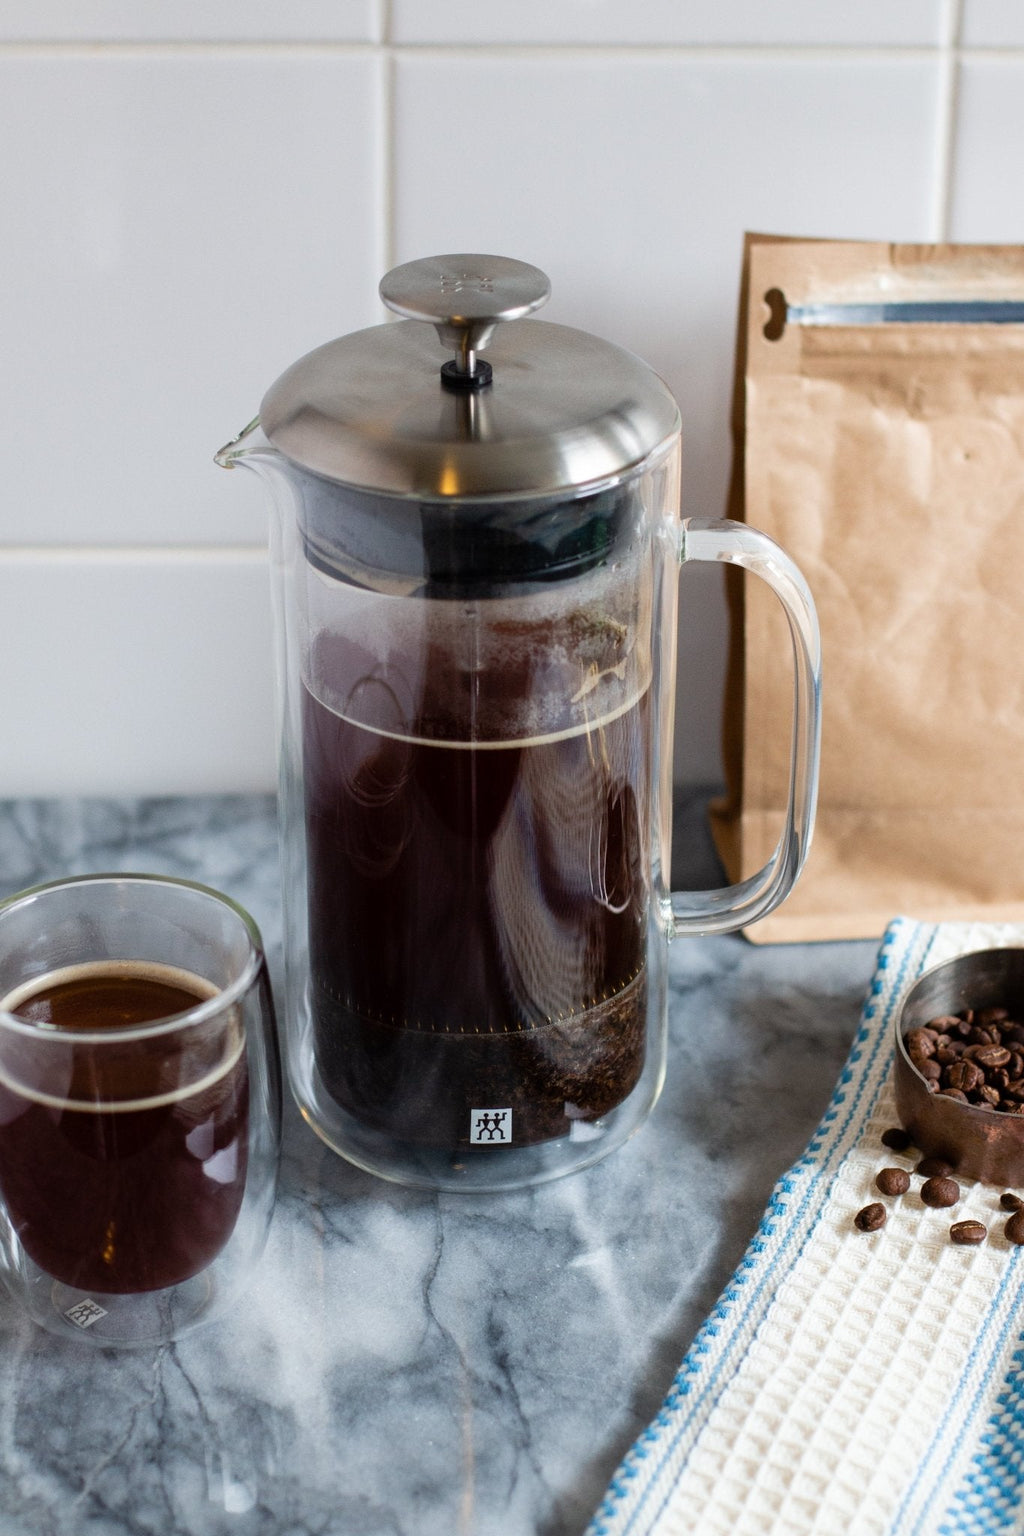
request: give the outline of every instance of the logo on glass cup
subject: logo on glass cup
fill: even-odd
[[[471,1109],[470,1144],[495,1144],[510,1143],[512,1139],[512,1108]]]

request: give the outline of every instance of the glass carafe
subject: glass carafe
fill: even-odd
[[[404,1182],[437,1188],[498,1189],[530,1184],[594,1162],[638,1127],[657,1097],[665,1070],[667,941],[674,934],[733,930],[772,910],[794,883],[811,837],[817,768],[819,669],[815,609],[799,572],[777,545],[740,523],[679,521],[679,412],[667,388],[640,360],[582,332],[523,318],[548,295],[543,273],[503,258],[458,255],[409,264],[384,278],[382,296],[407,319],[332,342],[295,365],[267,392],[258,417],[217,459],[259,470],[270,487],[281,716],[281,804],[286,932],[286,1051],[292,1088],[306,1120],[328,1144],[362,1168]],[[672,895],[668,886],[677,591],[680,563],[693,558],[745,565],[775,587],[791,623],[796,684],[789,820],[771,863],[746,883],[718,891]]]

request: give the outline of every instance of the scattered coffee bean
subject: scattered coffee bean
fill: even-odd
[[[910,1176],[905,1170],[891,1167],[881,1169],[875,1180],[876,1186],[882,1194],[889,1196],[898,1196],[907,1192],[910,1186]]]
[[[910,1135],[901,1127],[892,1127],[883,1132],[880,1139],[883,1145],[892,1150],[899,1152],[905,1151],[913,1143]]]
[[[859,1230],[866,1232],[873,1232],[879,1230],[886,1222],[886,1209],[879,1201],[863,1207],[855,1216],[854,1223]]]
[[[987,1230],[983,1223],[976,1220],[965,1220],[954,1224],[950,1227],[950,1238],[953,1243],[959,1245],[977,1245],[983,1242],[987,1235]]]
[[[1017,1209],[1004,1226],[1004,1234],[1008,1241],[1017,1246],[1024,1246],[1024,1209]]]
[[[1004,1192],[1000,1198],[1000,1205],[1003,1210],[1011,1212],[1015,1212],[1024,1209],[1024,1201],[1014,1193],[1010,1192]]]
[[[952,1165],[941,1159],[934,1157],[925,1157],[917,1163],[915,1171],[926,1178],[935,1177],[946,1177],[954,1171]]]
[[[926,1205],[935,1208],[945,1208],[953,1206],[960,1200],[960,1189],[955,1180],[944,1176],[933,1176],[925,1181],[920,1190],[921,1201]]]

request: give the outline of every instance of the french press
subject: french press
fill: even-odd
[[[674,933],[717,933],[744,926],[774,908],[796,880],[811,834],[818,762],[819,668],[815,610],[801,574],[774,542],[739,523],[679,519],[679,407],[658,375],[627,351],[579,330],[529,318],[549,297],[549,281],[536,267],[496,256],[461,254],[408,262],[381,281],[382,300],[403,319],[333,340],[298,361],[267,391],[258,416],[216,459],[259,471],[273,494],[271,553],[277,629],[286,970],[286,1054],[292,1088],[305,1119],[327,1143],[364,1170],[430,1188],[494,1190],[536,1183],[595,1162],[638,1127],[657,1098],[665,1071],[667,942]],[[777,591],[791,624],[796,682],[788,820],[772,861],[748,881],[719,891],[671,894],[668,887],[677,588],[681,561],[720,561],[752,569]]]

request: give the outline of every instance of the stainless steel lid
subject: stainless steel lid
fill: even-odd
[[[646,364],[621,348],[579,330],[524,318],[545,303],[551,288],[544,274],[528,264],[488,255],[457,254],[408,263],[387,274],[379,287],[385,303],[408,319],[346,335],[315,350],[291,366],[268,391],[259,410],[264,435],[290,460],[317,474],[354,487],[412,499],[508,497],[556,494],[616,481],[679,431],[678,407],[665,384]]]

